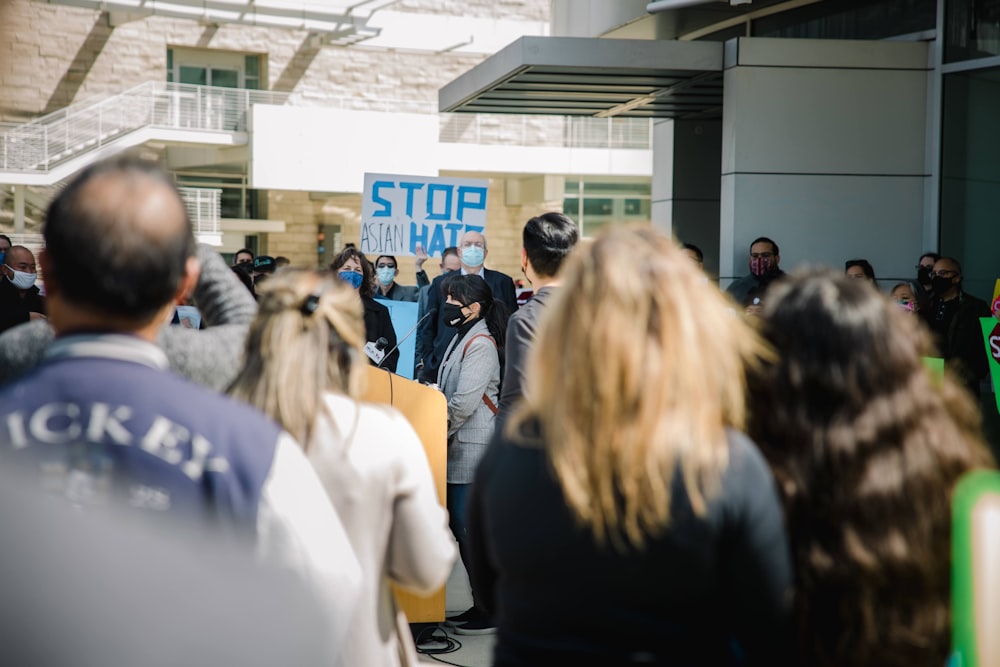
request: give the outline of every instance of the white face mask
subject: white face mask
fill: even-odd
[[[377,280],[384,286],[388,287],[394,281],[396,270],[395,268],[386,267],[376,269]]]
[[[37,277],[37,273],[26,273],[11,269],[14,275],[13,278],[7,278],[17,289],[26,290],[32,287],[35,283]]]

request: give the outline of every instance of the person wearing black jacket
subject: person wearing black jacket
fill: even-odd
[[[37,272],[34,255],[25,246],[13,246],[5,254],[0,270],[4,277],[0,282],[0,332],[34,319],[45,319],[46,311],[45,300],[35,283]]]
[[[382,337],[388,342],[383,351],[387,352],[392,351],[379,366],[392,372],[396,371],[400,351],[394,350],[397,340],[388,309],[374,300],[374,273],[370,261],[354,247],[347,247],[335,257],[330,267],[336,276],[349,284],[358,291],[364,307],[364,317],[366,341],[376,342]],[[370,360],[373,365],[379,365],[374,360]]]
[[[419,375],[420,380],[430,383],[436,382],[439,367],[454,331],[444,324],[441,308],[444,302],[443,283],[447,276],[441,275],[433,280],[428,290],[426,312],[436,311],[436,315],[429,317],[419,326],[421,347],[417,349],[417,359],[424,363]],[[464,234],[459,245],[459,256],[461,260],[461,275],[473,274],[482,276],[490,288],[495,299],[502,301],[507,307],[509,313],[513,314],[517,309],[516,293],[512,278],[501,272],[484,268],[484,263],[488,253],[486,237],[479,232],[469,231]]]

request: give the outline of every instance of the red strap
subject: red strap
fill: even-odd
[[[462,358],[464,359],[469,347],[472,343],[472,342],[478,338],[486,338],[493,344],[495,348],[497,347],[495,339],[489,334],[477,334],[467,341],[463,349]],[[485,392],[482,397],[482,400],[494,415],[498,415],[498,407],[492,402]]]

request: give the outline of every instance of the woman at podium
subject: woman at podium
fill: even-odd
[[[550,304],[529,357],[525,400],[479,464],[469,503],[471,580],[486,607],[498,616],[495,665],[782,665],[789,642],[786,623],[790,600],[791,568],[779,501],[771,473],[758,448],[743,434],[745,365],[759,354],[759,339],[715,286],[709,283],[670,237],[649,228],[616,228],[577,248],[562,269],[563,286]]]
[[[447,278],[442,285],[447,299],[442,307],[444,323],[456,331],[446,350],[438,374],[438,383],[448,402],[447,502],[452,530],[459,543],[464,563],[469,568],[465,548],[467,534],[466,509],[467,494],[475,472],[495,429],[507,319],[508,315],[504,303],[494,299],[492,291],[483,278],[477,275],[460,275]],[[495,631],[493,621],[479,606],[477,588],[472,586],[473,608],[447,620],[457,634],[483,634]]]
[[[365,368],[362,304],[353,290],[328,274],[292,270],[274,275],[261,289],[258,315],[248,334],[246,364],[230,389],[232,394],[266,412],[302,444],[346,529],[362,567],[364,596],[343,654],[343,664],[394,667],[417,662],[412,636],[390,590],[390,582],[424,596],[444,585],[458,552],[443,508],[438,504],[430,468],[420,440],[406,419],[393,408],[357,401]]]

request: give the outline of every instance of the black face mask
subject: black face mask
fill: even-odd
[[[933,291],[937,296],[942,296],[950,290],[953,286],[952,277],[934,276],[931,281]]]
[[[446,326],[453,327],[457,327],[465,320],[466,316],[461,312],[463,307],[456,304],[445,303],[442,307],[443,322]]]
[[[917,274],[917,280],[919,284],[923,286],[927,286],[932,285],[932,280],[931,273],[932,267],[919,267]]]

